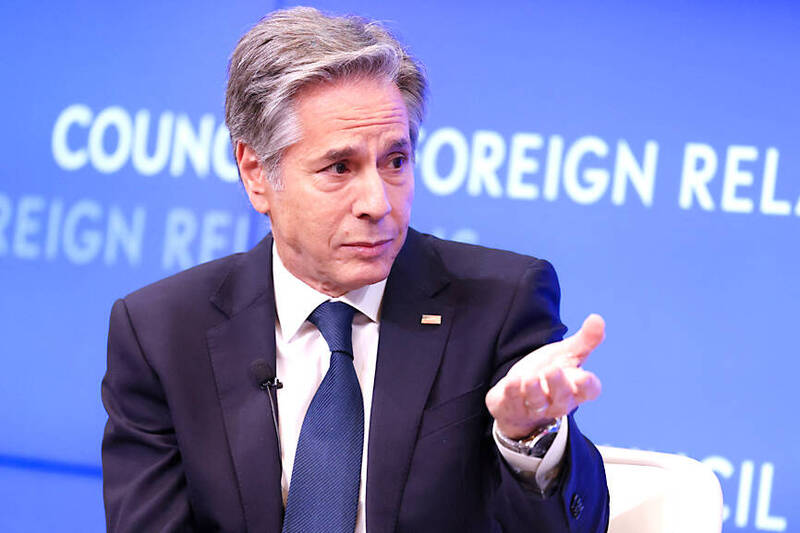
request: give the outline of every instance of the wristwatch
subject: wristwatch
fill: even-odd
[[[561,424],[561,418],[557,418],[538,426],[532,431],[530,435],[518,440],[507,437],[497,428],[496,433],[499,442],[505,447],[517,453],[532,457],[541,458],[545,455],[556,436]]]

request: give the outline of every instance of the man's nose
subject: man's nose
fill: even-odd
[[[359,218],[367,218],[376,220],[380,220],[391,212],[392,208],[388,198],[386,189],[387,185],[377,168],[371,168],[366,170],[359,178],[359,186],[356,191],[356,197],[353,204],[354,215]]]

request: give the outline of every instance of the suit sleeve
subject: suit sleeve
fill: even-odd
[[[599,533],[607,530],[609,511],[609,498],[602,458],[591,442],[582,435],[572,415],[568,417],[568,439],[557,483],[543,496],[536,487],[521,480],[497,453],[496,462],[499,473],[498,485],[492,501],[495,517],[504,532],[522,531]],[[492,381],[493,386],[519,358],[543,345],[560,340],[566,330],[559,317],[560,290],[554,269],[547,261],[535,260],[521,276],[497,342],[496,365],[497,370]]]
[[[108,532],[175,531],[190,531],[191,514],[181,459],[166,399],[158,377],[148,362],[140,344],[124,300],[118,300],[112,307],[109,330],[107,371],[101,385],[102,399],[108,414],[102,445],[103,490]]]

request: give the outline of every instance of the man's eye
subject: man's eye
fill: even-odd
[[[393,169],[401,169],[405,164],[407,160],[406,156],[399,156],[392,158],[392,159],[390,163]]]
[[[344,162],[337,162],[326,168],[336,174],[345,174],[348,170],[347,164]]]

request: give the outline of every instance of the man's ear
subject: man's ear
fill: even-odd
[[[252,147],[241,141],[236,144],[235,154],[241,178],[251,203],[255,209],[261,213],[268,214],[269,210],[269,195],[272,191],[272,186],[267,177],[260,160],[255,151]]]

